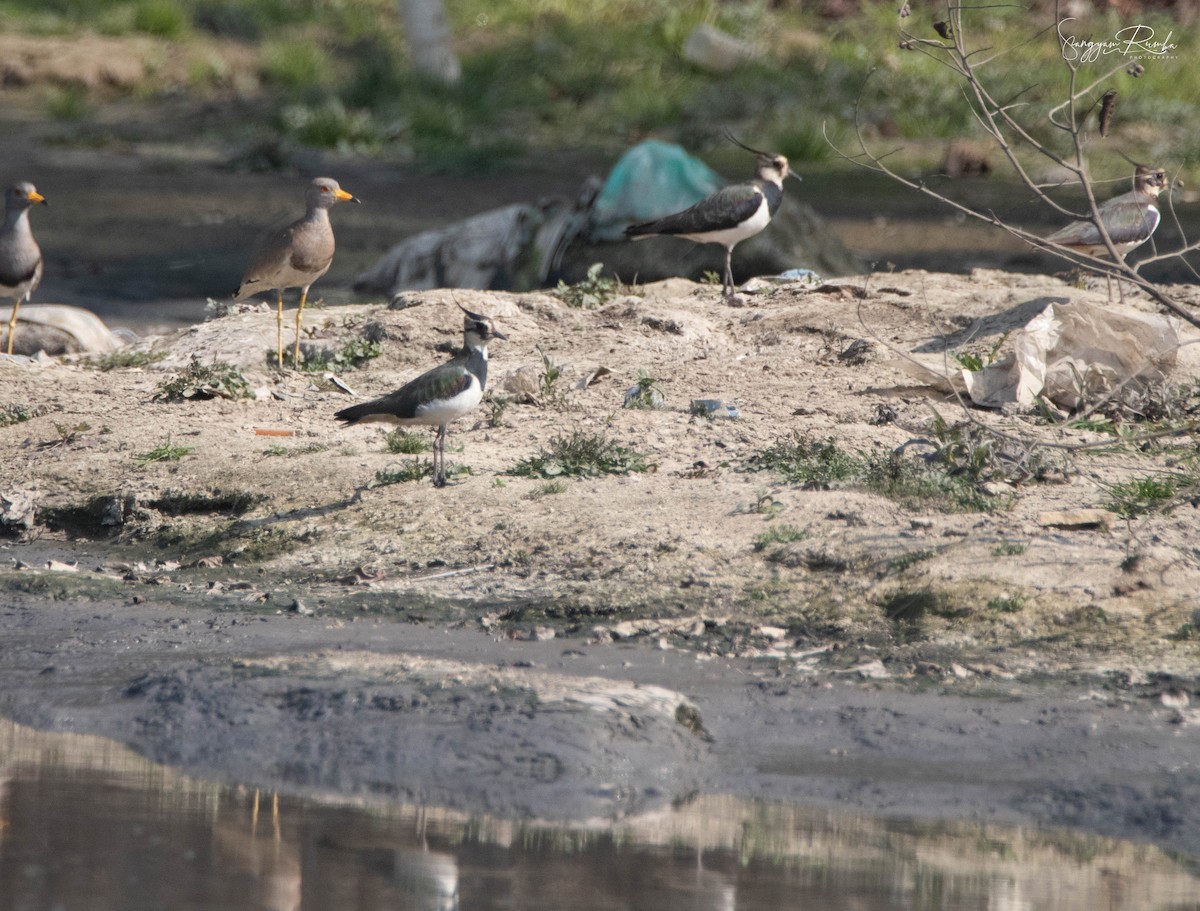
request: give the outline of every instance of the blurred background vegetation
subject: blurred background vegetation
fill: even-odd
[[[312,147],[333,148],[409,162],[424,170],[477,174],[518,163],[522,156],[568,149],[610,157],[650,133],[701,150],[719,147],[720,128],[728,125],[753,144],[781,151],[797,162],[817,162],[835,156],[822,131],[842,148],[853,148],[856,121],[871,144],[905,147],[907,156],[937,160],[948,139],[979,134],[957,76],[926,55],[899,47],[899,26],[933,39],[933,21],[945,16],[942,2],[911,2],[912,16],[898,18],[901,1],[852,2],[665,0],[446,0],[463,75],[455,86],[419,76],[411,68],[395,0],[0,0],[0,29],[4,36],[131,39],[142,43],[104,45],[106,54],[145,54],[149,65],[136,84],[30,86],[28,92],[51,118],[85,123],[112,103],[194,102],[230,116],[203,121],[228,141],[252,144],[268,137]],[[1196,30],[1186,20],[1191,4],[1140,5],[1126,0],[1119,10],[1095,11],[1106,4],[1072,4],[1088,33],[1105,38],[1136,19],[1179,44],[1170,61],[1152,61],[1139,79],[1119,73],[1111,82],[1121,92],[1114,132],[1105,142],[1131,156],[1195,170],[1200,163],[1200,131],[1194,100],[1200,96]],[[971,14],[971,45],[1014,48],[988,68],[1002,97],[1019,96],[1040,136],[1064,145],[1045,129],[1044,105],[1063,96],[1066,74],[1054,28],[1053,2],[987,7]],[[703,23],[716,27],[763,50],[725,76],[705,71],[687,61],[680,51],[692,30]],[[1111,60],[1083,67],[1089,77],[1104,71]],[[7,71],[3,82],[10,89],[24,80]]]

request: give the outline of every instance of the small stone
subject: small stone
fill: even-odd
[[[288,608],[288,612],[301,616],[311,616],[315,614],[314,610],[304,605],[302,601],[298,599],[294,599]]]
[[[1106,510],[1095,508],[1084,508],[1082,509],[1046,511],[1041,513],[1036,517],[1038,525],[1044,527],[1073,528],[1090,528],[1107,527],[1113,518],[1113,513]]]

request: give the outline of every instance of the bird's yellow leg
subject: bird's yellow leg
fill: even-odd
[[[7,354],[12,356],[14,339],[15,329],[20,301],[14,299],[12,311],[8,325]]]
[[[303,310],[305,306],[307,293],[308,288],[302,288],[296,318],[296,334],[293,358],[294,366],[298,367],[300,360],[300,339],[302,316]]]
[[[282,332],[283,310],[283,291],[278,289],[277,314],[277,357],[279,369],[282,369],[283,365]]]

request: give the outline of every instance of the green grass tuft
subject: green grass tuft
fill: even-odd
[[[534,457],[520,462],[506,473],[515,476],[550,479],[560,477],[596,477],[609,474],[621,475],[651,471],[653,467],[640,453],[622,446],[600,434],[589,434],[576,431],[569,437],[562,436],[556,437]]]
[[[604,264],[598,261],[589,267],[586,278],[574,285],[568,285],[561,280],[553,293],[568,306],[583,309],[594,309],[605,305],[615,296],[619,289],[619,283],[616,279],[603,275]]]
[[[134,458],[139,468],[151,463],[166,461],[177,461],[194,451],[194,447],[172,445],[170,434],[165,442],[146,452],[136,454]]]
[[[179,402],[195,399],[210,399],[220,397],[234,400],[254,397],[246,377],[234,366],[218,361],[205,365],[193,358],[189,366],[175,376],[159,383],[153,401]]]
[[[858,478],[863,470],[863,460],[839,448],[831,437],[820,442],[798,432],[792,432],[750,459],[750,467],[754,470],[772,469],[790,482],[802,485],[806,489],[827,489]]]
[[[105,371],[116,369],[128,369],[145,367],[162,359],[166,353],[123,349],[87,358],[80,361],[81,365]]]
[[[0,428],[28,421],[45,413],[44,409],[39,406],[12,403],[0,406]]]
[[[753,548],[755,552],[760,552],[773,545],[784,545],[806,539],[811,536],[807,530],[798,528],[789,524],[784,523],[772,526],[755,538]]]
[[[1104,508],[1115,513],[1122,519],[1131,520],[1150,513],[1163,510],[1175,504],[1182,485],[1181,479],[1175,476],[1163,474],[1143,477],[1115,483],[1106,488],[1110,499],[1104,504]]]
[[[430,442],[427,434],[396,429],[388,432],[385,438],[386,449],[389,453],[414,455],[430,450]]]

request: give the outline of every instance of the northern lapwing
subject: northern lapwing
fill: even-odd
[[[340,187],[335,179],[321,177],[313,180],[306,191],[307,210],[305,215],[281,230],[268,234],[259,243],[234,298],[240,300],[271,289],[277,292],[277,348],[278,366],[283,367],[282,320],[284,289],[296,287],[301,289],[296,319],[296,334],[293,363],[299,365],[301,322],[309,287],[329,270],[335,251],[335,240],[328,212],[333,205],[342,201],[362,202]]]
[[[727,134],[731,141],[757,156],[756,176],[754,180],[724,187],[685,210],[644,223],[632,225],[625,229],[626,237],[634,240],[657,235],[674,235],[700,243],[717,243],[725,248],[723,294],[726,299],[733,297],[734,287],[731,264],[733,248],[740,242],[759,233],[768,225],[780,206],[783,196],[783,182],[789,175],[800,180],[800,176],[790,171],[787,159],[782,155],[759,151],[749,147]]]
[[[1167,185],[1167,177],[1163,169],[1138,164],[1133,179],[1133,190],[1105,201],[1098,209],[1098,215],[1122,262],[1126,253],[1149,240],[1159,224],[1161,216],[1156,203],[1157,198]],[[1092,221],[1076,221],[1046,238],[1049,243],[1091,256],[1109,256],[1109,251],[1097,227]],[[1111,302],[1111,276],[1106,276],[1108,280],[1108,297]],[[1123,290],[1118,278],[1118,287],[1123,301]]]
[[[35,204],[48,204],[31,182],[23,181],[10,186],[5,192],[5,220],[0,230],[0,294],[13,300],[8,326],[7,353],[12,354],[19,307],[22,301],[27,301],[40,282],[43,271],[43,261],[40,249],[33,236],[29,220],[29,208]]]
[[[479,406],[486,385],[488,366],[487,344],[492,338],[506,339],[505,335],[495,329],[490,319],[459,306],[464,312],[464,349],[451,360],[410,381],[398,390],[369,402],[345,408],[335,414],[337,419],[347,424],[378,422],[403,426],[418,425],[437,427],[433,453],[435,487],[442,487],[446,485],[445,446],[448,424]]]

